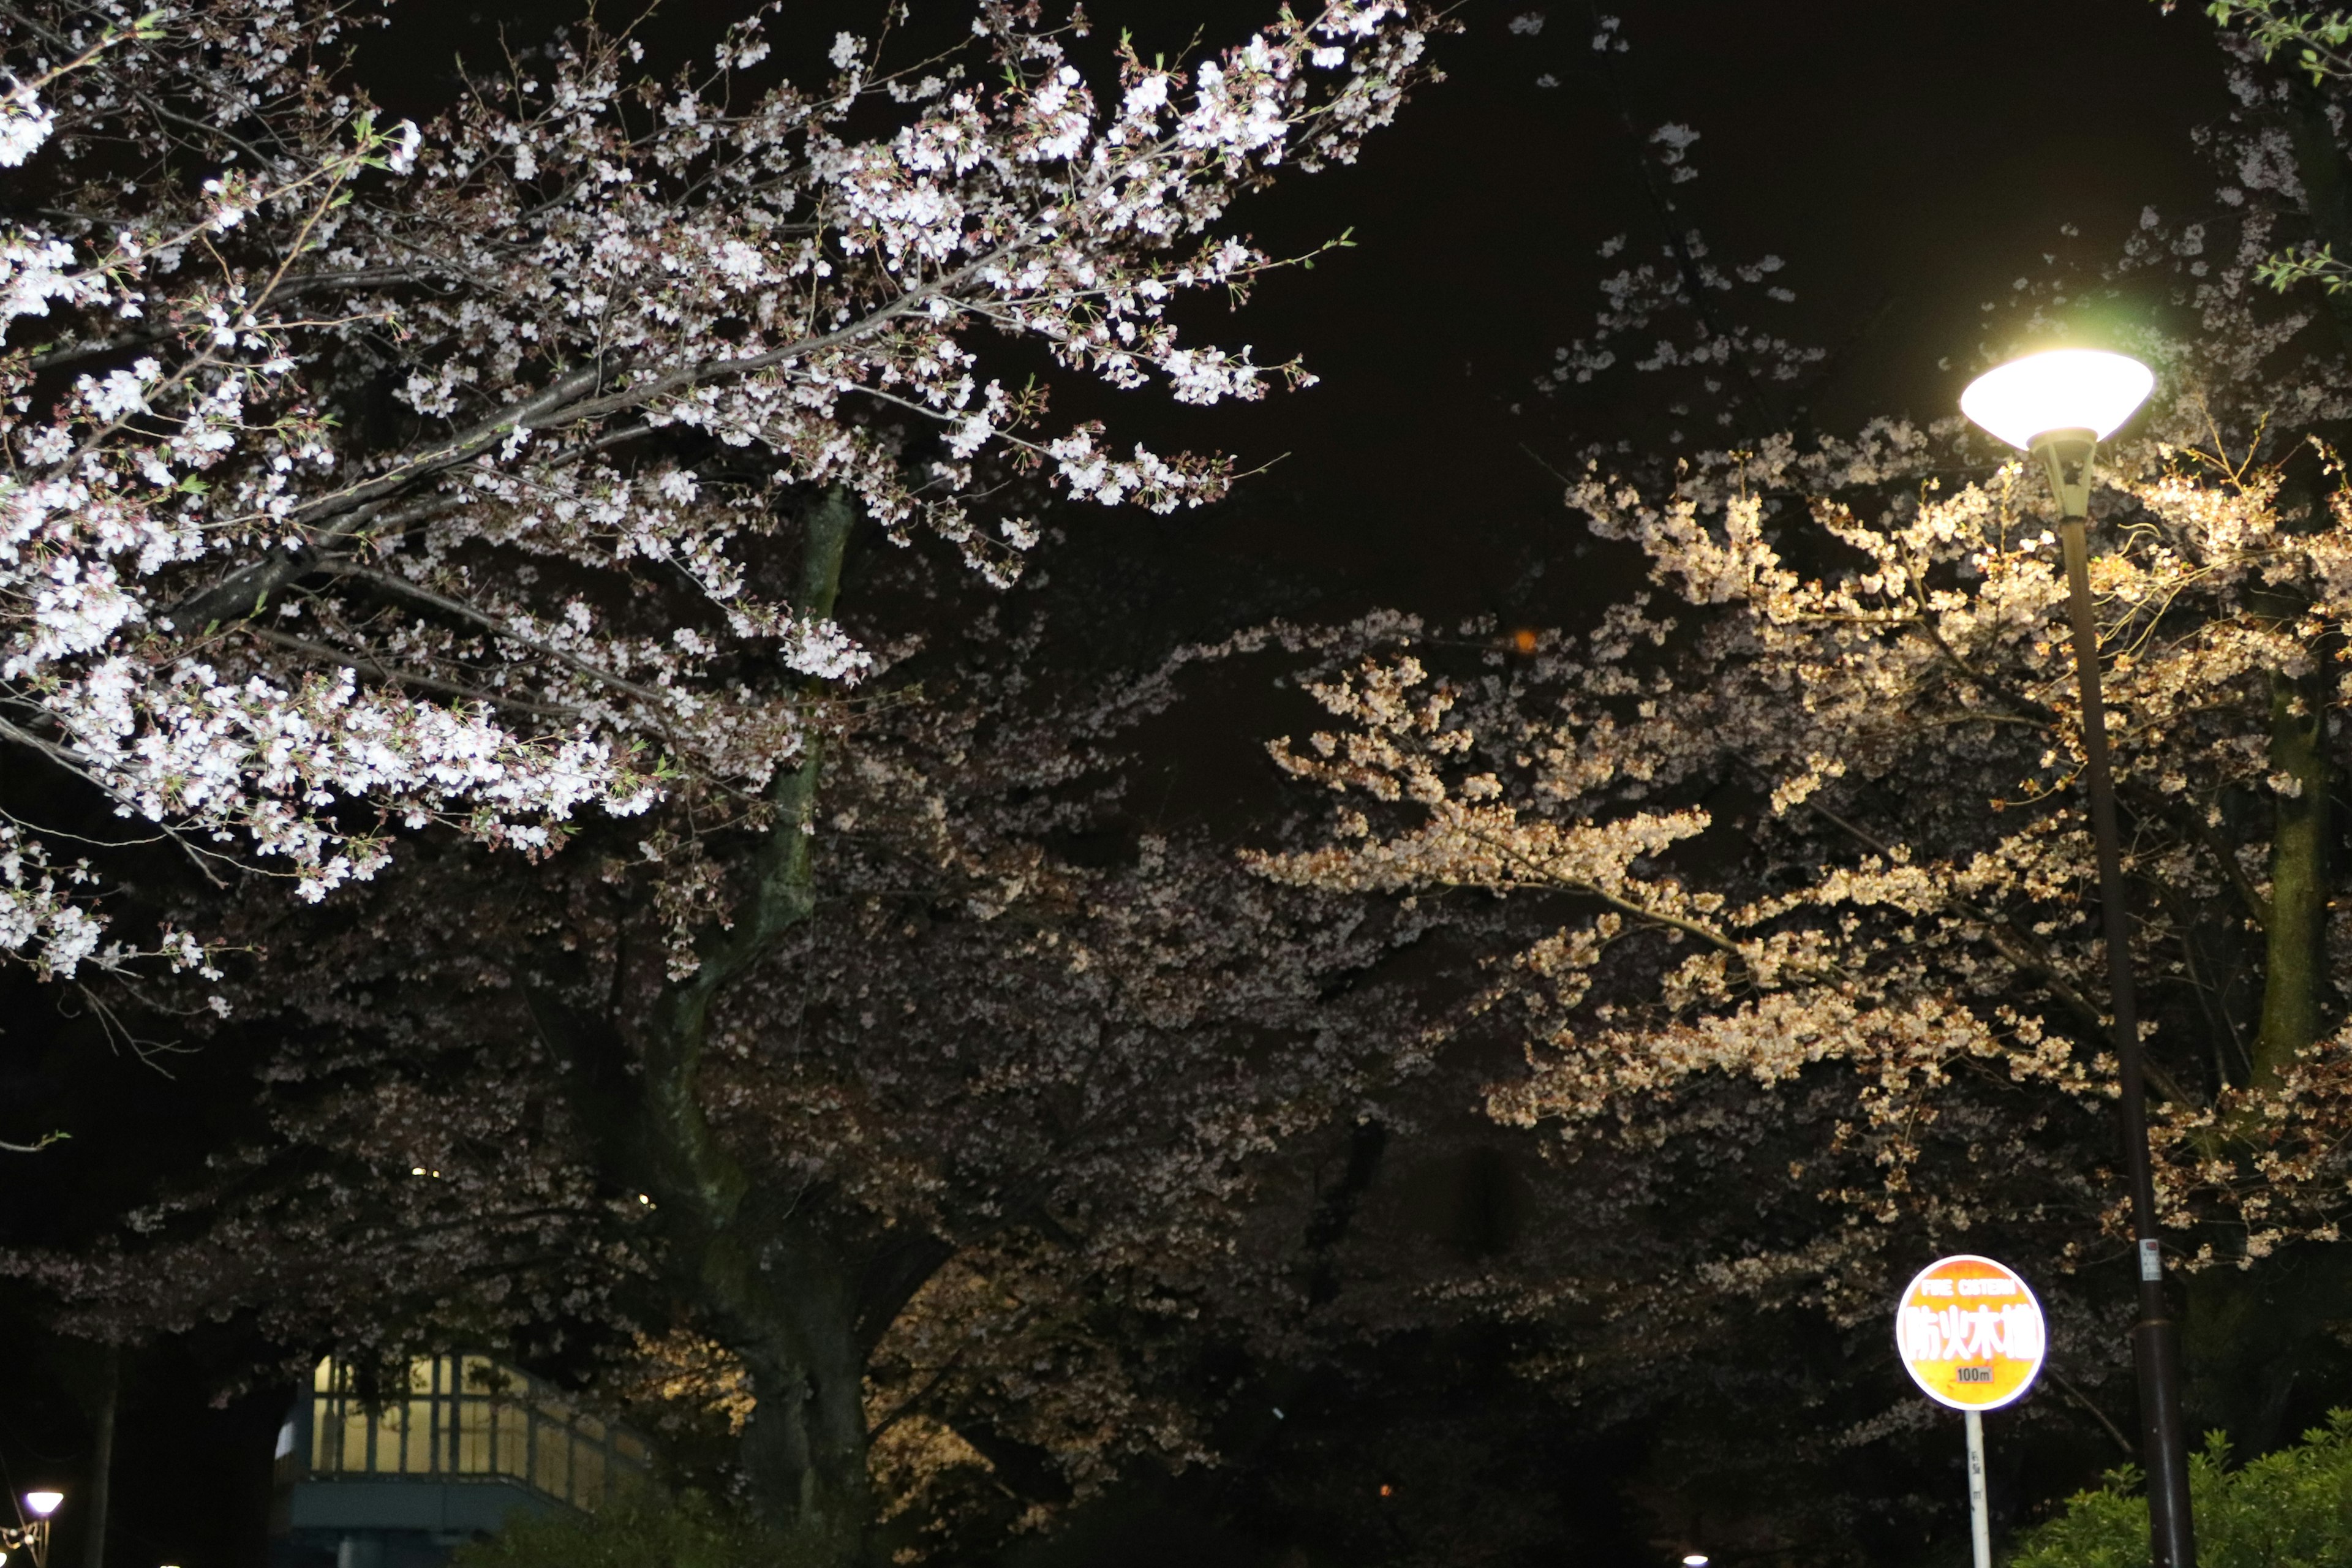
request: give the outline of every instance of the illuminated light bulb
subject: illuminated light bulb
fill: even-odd
[[[1691,1553],[1684,1556],[1681,1561],[1685,1568],[1706,1568],[1711,1560],[1704,1553]]]
[[[46,1519],[56,1511],[64,1500],[63,1493],[52,1490],[37,1490],[26,1493],[24,1499],[26,1509],[37,1517]]]
[[[1974,380],[1960,396],[1960,409],[1969,419],[2002,441],[2022,449],[2031,449],[2038,437],[2059,431],[2089,430],[2096,440],[2104,440],[2130,418],[2155,388],[2154,374],[2141,363],[2117,353],[2084,349],[2060,349],[2031,354],[1995,368]]]
[[[424,1176],[427,1174],[425,1168],[421,1166],[412,1167],[411,1176]]]

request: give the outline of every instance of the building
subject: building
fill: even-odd
[[[647,1447],[635,1436],[580,1411],[546,1383],[483,1355],[446,1355],[409,1361],[404,1389],[362,1391],[352,1369],[331,1357],[317,1363],[308,1394],[299,1398],[278,1438],[272,1568],[439,1568],[457,1544],[497,1530],[517,1511],[594,1510],[649,1473]]]

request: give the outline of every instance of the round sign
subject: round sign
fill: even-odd
[[[1895,1323],[1896,1347],[1908,1373],[1928,1396],[1952,1408],[1982,1410],[2002,1406],[2023,1395],[2041,1369],[2045,1354],[2044,1320],[2037,1301],[2023,1279],[2008,1267],[1986,1258],[1964,1254],[1939,1259],[1914,1277],[1900,1300]]]

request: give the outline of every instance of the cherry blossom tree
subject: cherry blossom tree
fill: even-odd
[[[1349,161],[1419,75],[1426,26],[1391,0],[1342,1],[1177,67],[1117,53],[1114,80],[1089,80],[1070,51],[1086,28],[992,4],[944,52],[898,61],[895,34],[836,38],[824,82],[775,80],[762,12],[730,28],[708,68],[646,75],[643,40],[583,24],[540,62],[481,75],[431,124],[381,125],[342,58],[375,14],[313,0],[212,0],[143,12],[105,3],[9,6],[0,159],[10,183],[5,280],[8,743],[90,785],[116,814],[173,837],[206,872],[264,869],[310,900],[384,865],[394,833],[436,822],[530,856],[551,850],[582,817],[691,797],[703,821],[803,816],[814,703],[853,684],[871,660],[831,619],[832,559],[852,515],[899,542],[933,534],[997,581],[1016,573],[1045,498],[1178,509],[1221,493],[1230,460],[1115,449],[1097,424],[1054,426],[1020,345],[1034,342],[1061,373],[1200,404],[1255,396],[1307,373],[1180,337],[1169,307],[1188,291],[1241,289],[1278,262],[1223,226],[1233,200],[1284,172]],[[66,858],[36,823],[5,831],[7,951],[54,976],[157,951],[183,968],[207,962],[186,931],[108,939],[105,863]]]
[[[8,950],[49,977],[159,952],[281,1040],[266,1078],[274,1141],[141,1221],[151,1239],[112,1258],[17,1259],[113,1340],[244,1310],[292,1347],[346,1350],[594,1322],[717,1345],[751,1404],[739,1466],[757,1508],[810,1562],[862,1562],[874,1536],[876,1440],[907,1444],[937,1402],[991,1389],[1031,1449],[1064,1456],[1188,1443],[1087,1331],[1081,1278],[1145,1317],[1181,1318],[1185,1271],[1215,1267],[1215,1216],[1238,1202],[1250,1155],[1340,1113],[1391,1037],[1342,1043],[1301,1011],[1372,943],[1226,871],[1201,881],[1198,847],[1141,841],[1123,867],[1088,869],[1051,851],[1117,713],[1067,707],[1027,722],[875,679],[908,664],[957,593],[836,607],[852,548],[943,542],[983,584],[1011,584],[1052,502],[1182,508],[1223,493],[1231,460],[1115,448],[1098,424],[1053,425],[1036,369],[1196,404],[1253,398],[1307,373],[1181,338],[1169,312],[1188,291],[1242,291],[1279,262],[1228,229],[1231,204],[1281,174],[1349,161],[1421,77],[1429,20],[1387,0],[1338,0],[1215,55],[1148,63],[1122,42],[1091,78],[1084,25],[992,3],[928,54],[893,11],[877,38],[837,37],[824,82],[778,80],[761,12],[729,29],[708,68],[649,75],[642,39],[589,24],[487,76],[430,122],[381,125],[341,54],[373,16],[350,7],[231,0],[133,14],[102,5],[8,8],[8,250],[9,741],[181,847],[215,888],[152,941],[106,938],[107,861],[62,862],[38,824],[10,825]],[[1064,1377],[1005,1349],[1076,1343]],[[392,873],[400,833],[423,845],[413,870]]]
[[[1648,440],[1675,449],[1762,437],[1802,419],[1804,401],[1833,366],[1827,349],[1791,339],[1788,308],[1797,301],[1782,256],[1769,252],[1744,258],[1717,251],[1688,186],[1702,177],[1701,130],[1678,121],[1649,125],[1636,118],[1622,67],[1636,44],[1622,17],[1595,13],[1589,26],[1552,26],[1546,13],[1530,10],[1507,23],[1532,62],[1549,67],[1535,78],[1538,89],[1568,97],[1570,86],[1608,104],[1617,123],[1616,149],[1633,177],[1639,221],[1602,240],[1595,254],[1617,268],[1601,280],[1590,327],[1553,351],[1551,363],[1535,377],[1538,391],[1564,403],[1606,405],[1622,416],[1637,410]]]
[[[420,1344],[490,1344],[594,1371],[594,1391],[670,1439],[683,1467],[714,1469],[814,1562],[971,1545],[1045,1521],[1139,1463],[1181,1468],[1222,1457],[1218,1397],[1202,1397],[1195,1369],[1216,1342],[1280,1357],[1313,1340],[1315,1184],[1299,1168],[1426,1064],[1411,990],[1382,969],[1430,925],[1270,886],[1198,834],[1165,837],[1134,822],[1125,800],[1125,735],[1165,710],[1207,649],[1180,648],[1166,668],[1108,682],[1057,670],[1026,615],[933,576],[971,612],[914,649],[876,647],[875,686],[898,692],[836,742],[823,826],[803,853],[803,914],[709,1005],[694,1058],[679,1064],[675,903],[631,825],[596,828],[528,879],[497,875],[495,849],[431,834],[373,880],[309,909],[258,887],[218,936],[247,954],[219,983],[236,1004],[207,1053],[258,1056],[265,1136],[234,1145],[136,1216],[121,1243],[7,1258],[86,1337],[135,1342],[231,1320],[279,1346],[396,1359]],[[764,840],[719,835],[709,859],[730,889],[761,868]],[[891,552],[878,566],[921,579],[925,559]]]
[[[2003,1248],[2054,1282],[2071,1366],[2103,1375],[2121,1360],[2100,1296],[2123,1237],[2095,890],[2061,573],[2039,477],[1952,416],[1925,427],[1888,417],[1847,438],[1777,437],[1670,462],[1595,455],[1566,496],[1598,537],[1635,552],[1652,586],[1579,629],[1504,639],[1492,626],[1410,628],[1387,656],[1314,670],[1328,728],[1275,748],[1279,763],[1334,797],[1328,836],[1257,857],[1277,880],[1411,904],[1497,899],[1520,911],[1462,1026],[1516,1036],[1528,1065],[1489,1089],[1494,1117],[1556,1133],[1555,1155],[1578,1163],[1650,1151],[1658,1181],[1743,1172],[1742,1223],[1696,1234],[1634,1293],[1657,1327],[1729,1303],[1815,1306],[1849,1327],[1874,1321],[1904,1272],[1936,1250]],[[2339,1241],[2347,1200],[2352,982],[2342,921],[2346,564],[2352,517],[2329,431],[2352,410],[2343,322],[2317,291],[2278,298],[2276,257],[2329,231],[2345,153],[2327,103],[2315,122],[2295,89],[2227,38],[2242,111],[2207,136],[2225,180],[2206,222],[2168,223],[2155,212],[2104,268],[2051,276],[1989,322],[1988,359],[2121,316],[2137,323],[2119,343],[2157,366],[2158,400],[2103,460],[2093,565],[2126,824],[2137,971],[2150,992],[2162,1205],[2209,1373],[2272,1355],[2276,1340],[2237,1333],[2244,1281],[2282,1249]],[[1520,1286],[1528,1311],[1630,1287],[1573,1263]],[[2234,1416],[2281,1393],[2273,1369],[2206,1384],[2211,1415]]]

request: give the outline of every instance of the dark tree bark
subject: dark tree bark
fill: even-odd
[[[666,985],[640,1019],[597,1019],[556,1001],[551,985],[535,987],[531,1005],[541,1035],[566,1065],[570,1095],[613,1178],[653,1197],[672,1287],[743,1361],[757,1405],[740,1451],[758,1511],[808,1568],[852,1568],[866,1560],[873,1521],[863,1388],[866,1354],[892,1319],[947,1254],[939,1243],[905,1243],[869,1257],[831,1231],[810,1194],[787,1204],[759,1191],[709,1121],[700,1093],[711,1009],[729,984],[769,954],[814,910],[813,828],[825,754],[822,738],[812,735],[797,766],[778,775],[769,795],[775,816],[753,856],[733,927],[705,933],[698,973]],[[824,496],[808,515],[798,609],[813,618],[831,615],[856,509],[845,492]]]
[[[2328,852],[2334,831],[2330,795],[2333,781],[2326,754],[2326,710],[2319,679],[2273,677],[2271,759],[2274,770],[2293,781],[2297,793],[2275,795],[2263,1016],[2253,1057],[2252,1088],[2273,1089],[2301,1052],[2324,1033],[2324,1004],[2328,980],[2325,937],[2332,890]]]
[[[110,1504],[111,1461],[120,1393],[121,1352],[120,1346],[109,1344],[100,1348],[99,1356],[88,1496],[84,1510],[83,1568],[104,1568]]]

